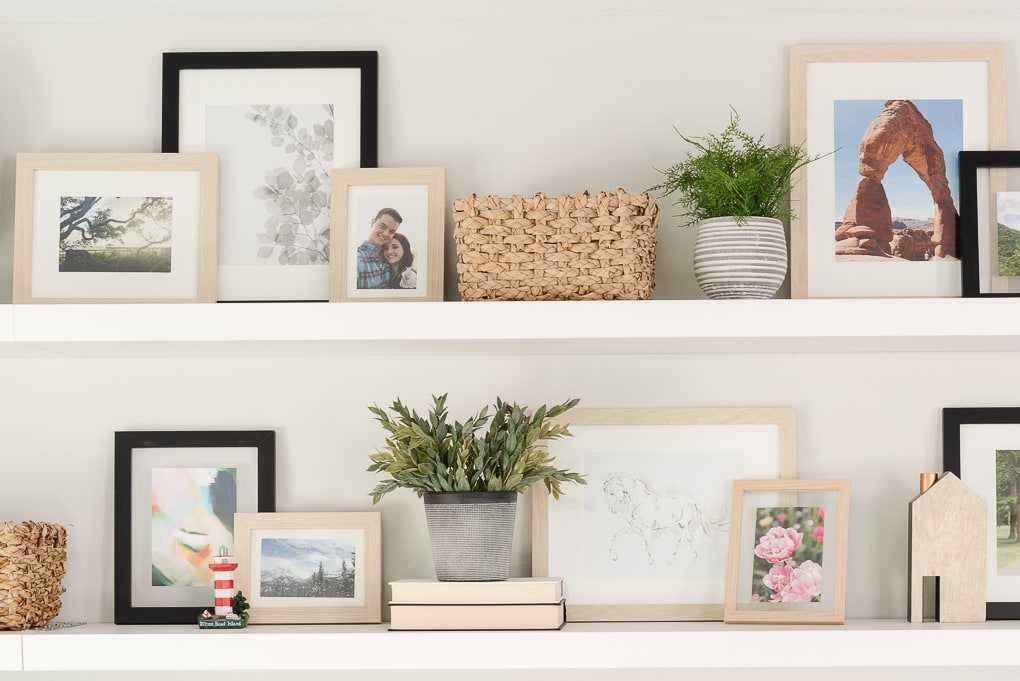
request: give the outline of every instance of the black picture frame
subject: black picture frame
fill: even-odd
[[[153,528],[151,510],[148,529],[141,521],[153,502],[151,470],[158,468],[236,467],[233,487],[236,512],[275,512],[275,430],[218,431],[119,431],[115,433],[114,462],[114,623],[119,624],[193,624],[206,605],[177,604],[173,601],[201,598],[211,607],[214,599],[212,586],[154,586],[152,582]],[[139,554],[151,556],[147,567],[138,558]],[[139,483],[148,474],[148,487]],[[136,588],[146,595],[136,598]]]
[[[994,291],[988,280],[994,276],[982,277],[983,249],[982,242],[992,238],[987,234],[983,240],[982,234],[996,229],[997,221],[993,224],[981,220],[982,204],[991,212],[993,205],[992,199],[995,194],[994,186],[1005,186],[1005,170],[1020,169],[1020,151],[961,151],[959,155],[960,209],[959,228],[960,232],[962,291],[963,297],[1020,297],[1020,284],[1016,292]],[[980,191],[978,178],[980,170],[999,170],[1000,174],[990,174],[987,194]],[[988,267],[996,267],[996,262],[984,263]],[[993,275],[1001,280],[1007,278]]]
[[[302,51],[290,52],[164,52],[162,72],[162,152],[217,152],[220,156],[221,174],[218,297],[219,302],[327,302],[329,295],[329,171],[334,168],[376,168],[378,163],[378,53],[374,51]]]
[[[963,430],[965,426],[998,426],[1003,424],[1016,426],[1016,439],[1010,442],[1020,442],[1020,407],[991,407],[987,408],[946,408],[942,409],[943,465],[944,470],[953,473],[985,499],[991,512],[988,531],[993,534],[989,541],[993,549],[986,555],[990,565],[994,565],[997,557],[994,550],[997,527],[995,512],[996,505],[995,484],[995,461],[978,463],[991,468],[991,475],[980,476],[968,475],[965,469],[969,467],[969,462],[979,456],[975,446],[964,446]],[[1005,620],[1020,619],[1020,586],[1016,590],[1016,600],[986,600],[986,620]],[[988,570],[988,583],[991,588],[996,571]],[[991,494],[987,493],[990,485]]]

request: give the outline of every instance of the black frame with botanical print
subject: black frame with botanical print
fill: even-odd
[[[162,152],[201,151],[219,153],[222,170],[218,294],[219,301],[326,301],[329,295],[330,171],[334,168],[371,168],[377,166],[378,110],[378,53],[373,51],[301,51],[297,52],[184,52],[163,54],[163,95]]]

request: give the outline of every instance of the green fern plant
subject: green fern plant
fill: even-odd
[[[536,482],[543,482],[549,492],[557,499],[562,492],[561,483],[587,484],[582,475],[555,467],[544,442],[570,436],[567,424],[551,422],[557,417],[575,406],[580,400],[572,399],[549,408],[543,405],[530,414],[527,408],[497,399],[491,421],[487,406],[463,422],[449,423],[445,395],[432,397],[433,402],[427,416],[422,416],[396,399],[388,412],[377,406],[368,407],[389,435],[384,448],[370,456],[372,463],[367,470],[391,476],[377,485],[370,494],[376,504],[386,494],[399,488],[409,488],[421,497],[427,492],[474,492],[523,491]],[[479,432],[489,423],[487,430]]]
[[[784,220],[794,217],[787,200],[794,172],[821,156],[809,158],[802,146],[784,145],[766,146],[763,135],[756,138],[740,129],[740,115],[731,108],[730,123],[720,134],[711,134],[701,137],[687,137],[674,128],[681,138],[696,149],[685,160],[661,171],[665,180],[648,191],[661,191],[664,196],[678,194],[674,205],[683,207],[691,225],[708,218],[733,216],[738,224],[745,224],[748,217],[757,216]]]

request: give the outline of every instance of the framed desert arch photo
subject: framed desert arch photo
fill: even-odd
[[[997,44],[913,45],[792,45],[789,51],[791,144],[802,144],[810,156],[829,154],[797,171],[791,193],[791,280],[793,297],[960,297],[961,289],[958,152],[1001,148],[1005,143],[1005,45]]]

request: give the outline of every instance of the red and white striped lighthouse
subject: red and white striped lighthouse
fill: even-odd
[[[214,575],[215,616],[225,616],[233,612],[234,583],[234,571],[239,565],[233,561],[233,557],[228,555],[226,547],[221,547],[220,552],[209,565]]]

